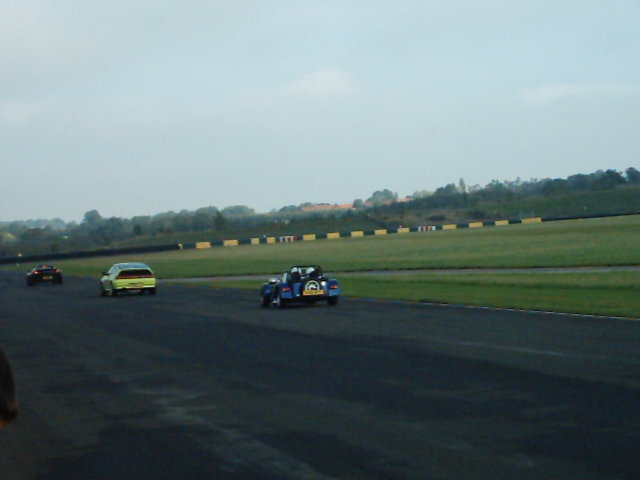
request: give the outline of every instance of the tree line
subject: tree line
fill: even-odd
[[[52,253],[113,247],[135,238],[166,237],[194,232],[213,233],[245,231],[252,228],[267,232],[285,224],[293,228],[302,221],[308,229],[315,221],[328,229],[332,222],[343,225],[360,221],[381,226],[403,224],[408,218],[418,221],[431,211],[439,212],[444,209],[467,209],[467,215],[479,220],[491,217],[491,211],[480,210],[482,205],[507,204],[538,197],[556,197],[578,193],[605,192],[627,187],[640,187],[640,171],[631,166],[623,172],[615,170],[601,170],[588,174],[576,174],[566,178],[502,181],[494,180],[482,187],[477,185],[467,186],[463,179],[432,191],[420,191],[399,203],[397,194],[388,189],[376,191],[365,200],[357,199],[347,208],[332,208],[316,211],[308,211],[309,203],[287,206],[261,214],[242,204],[219,209],[213,206],[204,207],[194,211],[166,212],[148,216],[137,216],[130,218],[111,217],[105,218],[96,210],[87,211],[80,223],[66,223],[60,219],[0,222],[0,256],[15,256],[19,252],[25,254]],[[444,219],[443,215],[439,213],[431,216],[432,220]]]

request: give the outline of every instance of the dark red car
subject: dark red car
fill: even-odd
[[[29,272],[27,273],[26,280],[28,286],[35,286],[37,283],[48,282],[55,284],[63,284],[63,276],[61,270],[51,265],[43,264],[35,267]]]

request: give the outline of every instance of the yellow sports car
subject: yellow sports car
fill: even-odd
[[[125,292],[136,292],[142,294],[146,291],[152,295],[156,293],[156,279],[154,274],[150,267],[143,263],[133,262],[131,263],[118,263],[113,265],[107,272],[103,272],[103,275],[100,281],[100,290],[102,296],[116,296],[120,293]]]

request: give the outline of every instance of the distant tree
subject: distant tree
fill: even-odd
[[[43,240],[47,237],[47,233],[45,229],[41,228],[32,228],[23,232],[20,238],[20,242],[29,242],[34,243],[39,242]]]
[[[613,189],[618,186],[625,183],[625,179],[621,173],[615,170],[610,169],[603,172],[600,170],[595,173],[596,179],[594,183],[594,188],[598,190],[608,190]]]
[[[116,217],[110,217],[104,224],[103,229],[103,233],[109,238],[118,238],[122,237],[125,231],[124,221],[120,218]]]
[[[435,192],[434,195],[437,196],[452,196],[458,193],[456,186],[452,183],[450,183],[443,187],[439,187]]]
[[[279,213],[291,213],[298,212],[301,210],[300,206],[293,205],[289,205],[283,207],[278,210]]]
[[[467,187],[465,182],[463,178],[461,178],[459,179],[458,188],[458,192],[461,193],[467,193]]]
[[[495,201],[506,201],[511,199],[515,196],[514,192],[501,182],[495,179],[487,185],[482,189],[474,193],[474,196],[482,200]]]
[[[196,231],[205,231],[214,228],[215,224],[215,216],[202,210],[198,210],[193,217],[192,221],[193,225],[193,229]],[[219,213],[216,209],[216,214]]]
[[[359,198],[353,201],[352,206],[355,209],[361,209],[365,207],[365,204],[363,200]]]
[[[241,205],[236,205],[232,206],[229,206],[222,209],[222,213],[225,215],[241,216],[254,215],[255,211],[247,206]]]
[[[218,209],[214,206],[207,206],[209,207],[204,207],[200,208],[195,211],[196,214],[200,213],[204,213],[213,216],[217,213]]]
[[[11,244],[15,244],[18,240],[15,235],[9,232],[0,232],[0,245],[4,244],[6,245]]]
[[[188,211],[184,210],[176,215],[172,216],[170,223],[173,230],[179,232],[186,232],[194,230],[194,223],[193,225],[194,216]]]
[[[218,231],[224,231],[226,228],[226,220],[224,216],[221,211],[217,211],[215,216],[214,223],[215,229]]]
[[[84,214],[84,221],[87,225],[91,226],[95,226],[99,225],[102,221],[103,219],[99,212],[96,209],[89,211]]]
[[[627,181],[631,184],[640,184],[640,171],[633,167],[630,167],[625,170]]]
[[[388,203],[395,202],[399,196],[395,193],[387,189],[382,190],[374,192],[371,197],[367,198],[367,202],[375,206],[384,205],[382,204]]]
[[[414,192],[412,196],[410,197],[414,200],[422,198],[425,198],[430,196],[434,193],[428,190],[421,190]]]
[[[593,175],[576,174],[568,177],[567,182],[568,187],[572,190],[587,191],[593,189],[594,179]]]
[[[567,180],[557,178],[555,179],[547,179],[542,182],[541,188],[541,192],[545,195],[550,195],[562,193],[567,192],[568,188]]]

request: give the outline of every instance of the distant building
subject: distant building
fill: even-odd
[[[320,203],[318,204],[305,204],[300,206],[300,211],[310,213],[313,212],[322,212],[353,209],[353,203],[338,204]],[[402,197],[404,198],[399,198],[395,201],[389,201],[383,203],[385,204],[398,203],[402,203],[407,202],[413,199],[410,197]],[[369,207],[372,206],[372,202],[364,202],[365,206]]]

